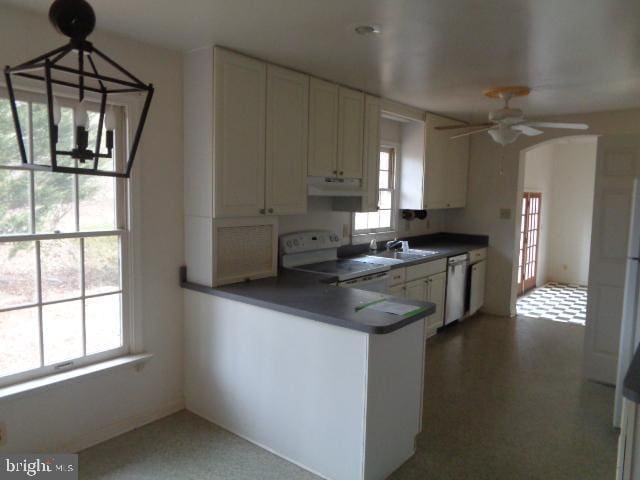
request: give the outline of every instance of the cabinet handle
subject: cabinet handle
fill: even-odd
[[[274,209],[273,208],[269,208],[268,211],[269,213],[273,213],[274,211]]]
[[[342,171],[340,171],[340,175],[344,175],[344,172]]]
[[[334,175],[335,174],[338,174],[338,171],[337,170],[333,170]]]
[[[266,213],[265,209],[260,209],[259,213],[261,214],[265,214]]]

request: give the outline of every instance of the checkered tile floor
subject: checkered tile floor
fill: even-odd
[[[536,318],[543,318],[557,321],[574,323],[585,325],[586,319],[587,291],[587,287],[554,283],[549,283],[541,287],[537,288],[519,298],[517,302],[517,314],[524,316]]]

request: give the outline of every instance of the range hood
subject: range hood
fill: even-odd
[[[366,193],[364,189],[362,180],[350,178],[313,177],[307,177],[308,193],[309,196],[349,197],[363,197]]]

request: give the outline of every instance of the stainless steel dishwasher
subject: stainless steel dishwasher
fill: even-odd
[[[467,253],[448,258],[447,265],[447,279],[446,300],[444,325],[446,325],[463,318],[465,311],[465,302],[469,257]]]

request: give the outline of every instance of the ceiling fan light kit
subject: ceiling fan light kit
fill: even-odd
[[[85,0],[55,0],[49,9],[49,18],[56,30],[71,39],[67,44],[14,67],[7,66],[4,71],[21,160],[23,168],[33,170],[129,178],[154,91],[153,85],[144,83],[85,39],[95,28],[96,19],[93,9]],[[13,80],[14,76],[43,83],[46,94],[50,158],[50,164],[37,164],[29,161],[22,132]],[[113,170],[100,169],[100,159],[114,160],[114,132],[116,124],[114,109],[109,104],[123,104],[125,96],[144,97],[144,102],[137,125],[133,129],[133,135],[126,163],[120,168],[114,164]],[[77,103],[74,109],[74,147],[69,150],[58,150],[58,128],[61,118],[61,113],[58,98],[75,98]],[[89,120],[85,100],[89,95],[99,106],[99,113],[95,146],[89,146]],[[57,159],[58,155],[73,158],[75,167],[61,165]],[[105,152],[101,150],[103,129],[106,129],[104,141]],[[105,75],[99,71],[98,66],[109,72]]]
[[[588,129],[588,125],[575,123],[543,122],[527,121],[521,109],[511,107],[509,103],[512,98],[526,96],[530,93],[531,89],[526,86],[505,86],[488,89],[484,91],[484,95],[493,99],[502,99],[504,103],[503,108],[492,111],[488,114],[488,123],[468,125],[459,125],[439,126],[434,128],[439,130],[456,129],[465,129],[474,128],[474,130],[466,131],[452,136],[450,139],[454,139],[487,131],[495,142],[503,146],[513,143],[522,134],[529,136],[536,136],[545,133],[537,128],[552,128],[582,130]]]

